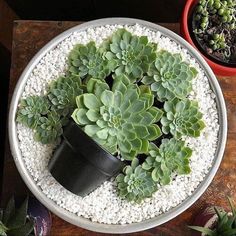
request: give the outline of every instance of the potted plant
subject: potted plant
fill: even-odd
[[[34,64],[29,64],[27,76],[23,76],[19,83],[21,86],[16,91],[17,97],[13,97],[14,108],[9,116],[16,130],[10,129],[16,143],[12,142],[13,155],[22,161],[18,165],[20,171],[24,169],[23,178],[32,177],[30,187],[33,183],[37,188],[32,189],[33,193],[42,197],[55,212],[72,223],[95,231],[124,233],[144,229],[147,219],[153,218],[147,227],[155,226],[164,220],[172,218],[174,214],[166,213],[177,205],[180,210],[177,214],[187,208],[195,199],[194,195],[204,190],[210,181],[205,181],[214,174],[221,160],[226,128],[224,102],[216,79],[205,61],[180,37],[156,25],[130,19],[106,19],[74,28],[64,34],[63,38],[59,37],[52,42],[53,47],[40,51],[40,59]],[[98,174],[103,178],[93,178]],[[218,146],[222,152],[216,152]],[[71,186],[64,187],[67,182]],[[202,187],[198,188],[200,182]]]
[[[133,35],[125,29],[119,29],[98,47],[92,42],[85,45],[76,45],[68,56],[69,68],[68,75],[55,81],[49,86],[48,93],[42,97],[33,96],[22,100],[18,113],[17,120],[31,128],[35,129],[35,139],[44,143],[55,141],[63,134],[63,141],[59,146],[49,164],[49,170],[59,183],[72,192],[84,197],[95,189],[106,180],[120,172],[125,162],[127,166],[116,179],[120,197],[132,201],[139,202],[145,198],[150,197],[157,189],[157,181],[164,185],[170,183],[172,171],[176,171],[180,174],[186,174],[190,173],[189,159],[193,151],[180,139],[183,135],[197,138],[205,126],[197,102],[186,98],[191,89],[191,82],[197,74],[196,69],[183,62],[180,54],[172,54],[163,50],[156,54],[156,44],[148,42],[147,37]],[[70,114],[74,121],[67,122]],[[162,133],[167,136],[160,139]],[[142,161],[139,155],[145,155]],[[64,132],[62,127],[67,124]]]
[[[235,46],[236,38],[236,28],[235,24],[236,14],[236,2],[233,0],[221,1],[223,0],[214,0],[208,1],[202,0],[198,1],[194,0],[187,0],[183,13],[181,25],[181,31],[184,38],[192,45],[199,50],[213,70],[217,75],[228,76],[232,76],[236,74],[236,50]]]
[[[196,232],[192,235],[199,235],[220,236],[235,236],[236,234],[236,209],[234,205],[232,200],[229,197],[228,200],[231,208],[231,212],[227,212],[223,209],[218,207],[208,207],[201,213],[197,216],[193,224],[197,224],[199,226],[188,226]],[[197,230],[199,232],[201,233],[196,233]]]
[[[15,203],[14,197],[11,197],[7,204],[5,209],[0,209],[0,236],[26,236],[30,235],[41,236],[46,236],[50,234],[51,224],[51,216],[49,211],[36,199],[32,197],[27,197],[19,207],[20,208],[16,208]]]

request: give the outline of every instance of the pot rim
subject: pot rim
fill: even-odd
[[[171,31],[159,25],[142,20],[130,18],[106,18],[92,21],[78,25],[63,32],[46,44],[31,60],[24,70],[18,81],[13,94],[10,107],[8,125],[10,146],[13,157],[18,170],[22,178],[30,190],[37,198],[41,202],[55,214],[66,221],[70,223],[89,230],[105,233],[130,233],[145,230],[162,224],[172,219],[180,214],[192,205],[203,193],[207,188],[213,179],[218,169],[222,159],[226,143],[227,133],[227,119],[226,108],[222,92],[214,74],[206,62],[197,50],[192,47],[191,45],[178,35]],[[212,89],[216,95],[216,101],[218,110],[219,122],[220,127],[218,137],[218,143],[211,169],[205,177],[204,179],[194,191],[192,195],[187,198],[181,203],[167,212],[158,216],[141,222],[122,225],[116,225],[104,224],[93,222],[88,219],[78,216],[60,207],[53,201],[46,196],[35,182],[27,169],[25,164],[21,155],[17,133],[15,117],[19,101],[27,80],[31,72],[45,54],[52,49],[59,43],[75,31],[83,31],[87,29],[105,25],[114,25],[112,24],[131,25],[138,24],[155,31],[159,31],[164,35],[175,41],[178,44],[187,49],[189,54],[196,59],[199,64],[204,70]]]
[[[207,62],[213,70],[217,75],[226,76],[231,76],[236,74],[236,69],[235,67],[227,66],[222,65],[215,62],[205,55],[201,53],[199,48],[198,47],[194,42],[192,39],[191,35],[190,35],[188,23],[189,14],[193,6],[199,0],[187,0],[182,14],[181,23],[181,33],[185,39],[186,40],[194,47],[199,51],[201,55]]]
[[[117,174],[124,166],[124,162],[123,162],[118,158],[114,156],[106,150],[96,142],[83,131],[75,121],[71,120],[70,120],[64,130],[63,136],[66,141],[74,151],[75,152],[82,154],[83,158],[87,160],[87,162],[96,167],[99,171],[107,176],[111,177]]]

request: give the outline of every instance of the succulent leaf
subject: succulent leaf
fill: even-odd
[[[105,53],[105,58],[110,61],[114,65],[116,65],[114,69],[116,75],[120,75],[125,74],[129,75],[129,79],[133,82],[138,78],[142,78],[143,74],[147,72],[151,63],[156,59],[156,44],[150,43],[145,35],[140,37],[131,34],[131,33],[124,29],[119,29],[111,36],[110,44],[106,42],[107,50]]]
[[[80,44],[76,45],[70,53],[69,58],[69,70],[72,74],[77,75],[83,78],[87,76],[89,76],[100,79],[104,79],[110,72],[108,60],[104,59],[100,50],[96,48],[96,46],[94,42],[89,42],[88,44],[84,45]]]
[[[142,80],[143,83],[149,85],[156,96],[158,100],[163,101],[169,100],[175,97],[182,99],[186,97],[192,89],[192,80],[196,75],[197,73],[195,69],[182,60],[181,54],[172,54],[167,51],[163,50],[157,53],[157,57],[155,61],[150,68],[146,76]]]
[[[159,148],[154,144],[150,142],[149,150],[149,154],[145,161],[142,165],[142,168],[146,170],[151,171],[153,180],[160,183],[164,185],[168,184],[171,180],[171,175],[175,170],[179,174],[189,174],[190,172],[189,159],[192,154],[192,150],[189,148],[184,146],[184,141],[173,139],[163,139],[161,144]]]
[[[101,145],[113,154],[117,153],[121,154],[124,159],[132,160],[137,154],[147,152],[148,148],[149,142],[158,138],[161,134],[160,127],[154,123],[160,120],[163,113],[160,109],[153,107],[153,96],[150,90],[144,88],[140,89],[137,85],[131,84],[126,85],[120,80],[115,80],[112,89],[110,90],[106,83],[95,79],[90,79],[87,85],[87,89],[91,93],[85,93],[77,97],[76,100],[78,108],[73,112],[72,117],[76,123],[82,126],[85,132]],[[95,91],[103,91],[98,93]],[[99,89],[101,87],[105,90]]]
[[[66,77],[61,77],[55,81],[51,84],[49,89],[48,98],[50,101],[53,107],[57,112],[58,113],[64,116],[70,115],[75,107],[76,107],[75,97],[83,93],[83,90],[80,88],[82,87],[80,78],[77,76],[72,76],[74,75]]]
[[[205,126],[204,122],[202,120],[202,114],[199,110],[198,105],[196,101],[191,101],[187,99],[181,100],[180,100],[176,98],[170,101],[166,101],[164,104],[164,109],[165,113],[161,119],[162,129],[163,133],[167,134],[171,133],[174,137],[179,138],[184,135],[193,137],[197,137],[200,136],[200,132]]]
[[[119,174],[116,178],[116,182],[118,187],[119,197],[124,198],[129,201],[133,201],[139,203],[145,198],[150,197],[151,197],[153,193],[157,190],[157,186],[155,182],[153,180],[150,173],[142,168],[137,158],[134,158],[131,163],[131,165],[126,166],[123,171],[123,173]]]
[[[41,117],[39,120],[38,126],[36,127],[36,131],[34,137],[36,141],[39,141],[44,144],[50,143],[56,141],[60,136],[63,132],[62,127],[63,122],[61,119],[59,114],[54,111],[50,111],[47,116],[48,117]]]
[[[39,96],[30,96],[25,99],[21,100],[17,115],[17,121],[29,127],[30,128],[35,128],[37,125],[41,116],[47,114],[49,110],[50,106],[50,104],[47,98]]]
[[[3,210],[3,214],[2,221],[0,221],[0,235],[6,236],[28,236],[33,230],[34,224],[33,220],[27,218],[28,201],[27,197],[22,204],[19,209],[15,209],[15,202],[13,196],[8,202],[8,203],[5,210]]]

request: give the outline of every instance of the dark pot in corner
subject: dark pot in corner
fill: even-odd
[[[54,178],[64,187],[73,193],[83,197],[90,193],[98,187],[105,181],[114,176],[120,172],[124,165],[122,161],[112,155],[105,150],[94,141],[74,122],[70,121],[68,125],[65,129],[63,134],[63,138],[62,142],[55,152],[49,163],[49,170]]]
[[[34,223],[34,235],[37,236],[46,236],[50,235],[50,232],[52,224],[52,220],[50,211],[43,205],[34,197],[29,197],[27,214],[29,218],[33,219]]]

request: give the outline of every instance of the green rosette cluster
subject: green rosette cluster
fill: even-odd
[[[87,134],[113,154],[117,153],[127,160],[131,160],[138,154],[145,153],[148,151],[149,141],[152,141],[160,137],[161,133],[160,127],[155,123],[159,121],[162,116],[163,112],[159,109],[153,106],[154,98],[149,88],[145,86],[138,86],[134,84],[130,84],[126,85],[122,80],[117,80],[114,82],[111,91],[107,83],[91,78],[87,85],[87,92],[77,97],[76,100],[78,108],[73,112],[72,116],[75,122],[80,125]]]
[[[171,174],[175,172],[181,175],[190,173],[189,159],[192,154],[192,150],[188,147],[185,146],[184,141],[178,140],[173,138],[169,139],[163,139],[161,144],[159,148],[153,143],[150,144],[149,150],[149,154],[145,161],[142,165],[143,169],[150,171],[154,181],[159,182],[164,185],[169,184],[171,180]]]
[[[46,144],[55,142],[59,139],[63,132],[62,127],[66,125],[69,117],[76,106],[75,97],[83,93],[82,84],[81,80],[78,76],[71,75],[67,76],[61,77],[51,83],[48,88],[46,95],[42,96],[30,96],[25,99],[22,99],[19,106],[16,119],[17,121],[34,130],[34,137],[36,141]]]
[[[192,89],[192,81],[196,78],[197,70],[185,62],[180,54],[174,54],[164,50],[158,50],[157,44],[150,42],[146,36],[136,36],[123,28],[116,31],[98,46],[93,41],[85,45],[77,44],[68,55],[68,71],[50,84],[44,96],[32,96],[22,100],[17,113],[17,121],[34,130],[35,140],[44,144],[56,142],[63,133],[63,128],[70,117],[81,127],[86,134],[109,152],[127,163],[122,173],[117,176],[116,180],[119,196],[127,200],[139,203],[144,199],[151,196],[157,190],[157,186],[169,184],[174,174],[187,174],[191,172],[189,163],[192,152],[182,140],[182,136],[198,137],[205,126],[196,101],[189,101],[188,96]]]
[[[104,79],[110,72],[109,65],[110,67],[110,63],[105,59],[104,58],[99,50],[96,46],[94,42],[91,42],[86,45],[79,44],[74,47],[69,56],[69,70],[72,74],[80,76],[81,78],[85,78],[87,76],[96,78],[100,79]]]
[[[182,136],[199,137],[202,130],[205,126],[204,122],[202,120],[202,114],[199,110],[198,108],[198,104],[196,101],[192,101],[188,99],[180,100],[176,98],[174,100],[168,101],[164,103],[164,109],[165,113],[161,120],[163,134],[164,133],[166,134],[171,133],[174,137],[179,138]]]
[[[153,179],[152,178],[151,174],[143,169],[139,163],[138,159],[134,158],[130,165],[128,165],[124,168],[123,173],[119,174],[116,178],[117,185],[119,192],[119,196],[129,201],[131,201],[139,203],[144,199],[148,197],[151,197],[153,193],[157,190],[157,186]]]
[[[154,63],[151,67],[146,76],[142,80],[143,83],[150,86],[155,95],[156,95],[157,99],[163,102],[164,101],[172,99],[176,97],[182,99],[188,95],[192,89],[192,80],[196,75],[197,73],[195,69],[182,60],[181,54],[171,54],[170,52],[162,50],[157,55],[157,57]]]

